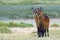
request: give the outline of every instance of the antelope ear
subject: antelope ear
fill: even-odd
[[[41,7],[40,8],[41,10],[45,10]]]
[[[31,9],[34,10],[33,6]]]
[[[42,9],[42,7],[39,8]]]

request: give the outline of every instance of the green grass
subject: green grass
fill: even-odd
[[[0,22],[0,26],[7,26],[8,23],[2,22]]]
[[[11,30],[4,26],[0,26],[0,33],[11,33]]]
[[[45,10],[43,10],[44,14],[46,14],[50,17],[48,18],[60,18],[60,5],[1,5],[0,8],[0,19],[4,20],[7,19],[21,19],[19,18],[26,19],[32,19],[33,18],[33,14],[34,14],[32,9],[30,8],[34,7],[32,8],[37,8],[41,7]]]
[[[59,1],[60,3],[60,0],[0,0],[0,4],[3,5],[29,5],[38,4],[60,4]]]
[[[60,25],[55,23],[56,24],[52,24],[51,27],[59,27]]]
[[[17,23],[9,22],[7,25],[7,27],[18,27],[18,24]]]
[[[11,27],[23,27],[21,28],[29,27],[33,27],[33,24],[22,22],[18,23],[10,22],[8,23],[4,22],[0,22],[0,26]]]
[[[28,23],[21,22],[19,25],[19,26],[24,28],[27,27],[33,27],[33,25]]]

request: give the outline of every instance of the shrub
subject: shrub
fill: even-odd
[[[11,27],[24,27],[22,28],[29,27],[33,27],[33,25],[29,23],[20,22],[20,23],[8,22],[10,23],[0,22],[0,26]]]
[[[27,27],[33,27],[33,25],[28,23],[21,22],[19,25],[19,26],[24,28]]]
[[[17,23],[9,22],[8,25],[8,27],[18,27]]]
[[[59,25],[55,23],[55,24],[50,25],[53,27],[59,27]]]
[[[0,26],[0,33],[11,33],[11,30],[6,27],[2,26],[1,28]]]
[[[0,26],[7,26],[7,23],[4,22],[0,22]]]

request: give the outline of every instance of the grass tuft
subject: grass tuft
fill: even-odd
[[[12,30],[8,29],[8,27],[3,26],[1,27],[0,28],[0,33],[11,33],[11,31]]]
[[[29,23],[22,22],[18,23],[10,22],[8,23],[4,22],[0,22],[0,26],[11,27],[23,27],[21,28],[29,27],[33,27],[33,25]]]
[[[59,27],[59,24],[55,24],[57,23],[50,25],[53,27]]]

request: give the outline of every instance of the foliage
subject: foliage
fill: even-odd
[[[0,26],[7,26],[7,23],[4,22],[0,22]]]
[[[17,23],[9,22],[7,26],[8,27],[18,27]]]
[[[31,0],[33,1],[29,0],[0,0],[0,4],[3,5],[1,4],[6,5],[28,5],[39,4],[60,4],[60,0]]]
[[[8,23],[4,22],[0,22],[0,26],[11,27],[23,27],[21,28],[29,27],[33,27],[33,25],[29,23],[22,22],[18,23],[10,22]]]
[[[59,24],[55,24],[57,23],[50,25],[53,27],[59,27]]]
[[[30,8],[34,7],[32,8],[38,8],[42,7],[44,12],[44,14],[46,14],[51,18],[59,18],[60,16],[60,5],[1,5],[0,8],[0,19],[4,19],[2,20],[9,19],[21,19],[19,18],[25,19],[29,19],[33,18],[33,10]]]
[[[33,25],[28,23],[21,22],[19,25],[19,26],[24,28],[27,27],[33,27]]]
[[[11,30],[4,26],[1,26],[0,29],[0,33],[11,33]]]

